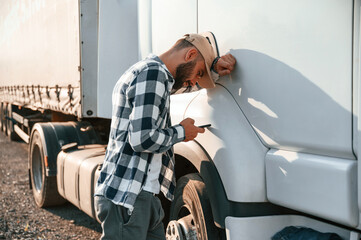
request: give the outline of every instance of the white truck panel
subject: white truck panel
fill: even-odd
[[[230,240],[245,239],[260,240],[271,239],[271,237],[284,228],[288,226],[292,226],[303,227],[311,228],[317,231],[325,233],[329,232],[336,233],[345,240],[355,240],[359,239],[359,235],[355,232],[348,230],[329,224],[306,217],[302,216],[294,215],[280,215],[278,216],[250,217],[241,218],[229,217],[226,218],[226,229],[227,239]]]
[[[177,124],[181,122],[181,121],[185,119],[185,116],[186,110],[193,99],[195,99],[198,95],[202,93],[202,91],[195,91],[195,92],[180,94],[175,94],[171,95],[171,101],[170,114],[172,118],[172,125]]]
[[[81,56],[81,115],[87,117],[93,117],[97,116],[97,112],[98,108],[97,103],[97,92],[98,68],[98,63],[97,59],[98,53],[98,46],[99,10],[98,1],[94,0],[80,0],[80,36]]]
[[[23,1],[11,1],[6,0],[1,2],[0,11],[0,49],[2,53],[0,57],[0,100],[30,108],[49,109],[81,117],[92,117],[111,118],[111,97],[113,88],[116,82],[126,69],[138,60],[138,24],[137,1],[119,1],[111,0],[107,1],[87,0],[43,1],[39,0]]]
[[[224,78],[219,81],[230,90],[243,110],[246,116],[267,147],[354,159],[352,150],[352,61],[353,1],[324,0],[318,1],[278,0],[274,1],[230,0],[226,1],[206,0],[199,0],[198,12],[199,32],[211,29],[217,38],[221,54],[231,52],[238,60],[233,76]]]
[[[146,0],[138,0],[138,25],[139,47],[139,59],[143,59],[149,55],[152,51],[152,9],[151,4],[152,6],[152,1]]]
[[[197,33],[197,0],[189,0],[185,1],[181,0],[157,0],[152,2],[152,52],[158,55],[169,49],[177,40],[187,33]]]
[[[266,162],[267,196],[270,201],[276,204],[284,206],[327,219],[353,227],[357,227],[358,221],[357,182],[357,162],[354,160],[349,160],[323,156],[317,156],[310,154],[292,152],[272,149],[267,153]]]
[[[3,0],[0,6],[0,47],[1,51],[0,60],[0,86],[12,86],[16,84],[29,85],[53,86],[58,85],[67,87],[68,84],[79,87],[80,81],[80,75],[78,69],[80,65],[79,46],[79,35],[78,2],[70,0],[58,1],[43,1],[39,0],[21,1]]]
[[[353,93],[353,149],[356,156],[358,156],[359,148],[358,144],[359,140],[359,134],[358,134],[360,126],[359,119],[358,117],[360,113],[360,94],[361,90],[359,89],[360,83],[360,60],[359,62],[360,56],[360,12],[361,0],[354,0],[354,14],[353,21],[354,25],[353,30],[354,31],[353,36],[353,63],[352,67],[353,73],[352,78],[353,76],[353,87],[352,85]]]
[[[104,118],[111,118],[112,103],[111,100],[113,87],[122,74],[132,65],[138,61],[138,13],[137,1],[131,0],[120,1],[112,0],[101,0],[99,3],[99,16],[98,61],[98,76],[97,85],[95,86],[97,98],[97,116]]]
[[[19,1],[3,0],[0,6],[0,88],[0,99],[10,102],[16,102],[21,105],[29,105],[54,109],[75,114],[79,114],[80,86],[80,73],[78,69],[80,65],[79,38],[79,14],[78,1],[67,0],[61,1],[45,1],[39,0]],[[70,84],[75,98],[70,101],[67,93]],[[60,97],[57,101],[56,90],[59,91]]]
[[[361,110],[361,103],[360,105],[361,97],[361,87],[360,89],[361,84],[360,63],[360,33],[361,35],[360,26],[361,16],[360,11],[361,1],[359,0],[354,1],[354,35],[353,70],[353,131],[353,145],[355,153],[359,158],[361,150],[361,120],[360,116]],[[359,215],[359,219],[361,219],[361,191],[358,191],[358,201]],[[361,186],[361,164],[358,164],[358,186]],[[361,224],[359,220],[358,229],[361,229]]]
[[[198,141],[207,152],[217,168],[229,200],[237,202],[266,202],[266,194],[265,163],[264,161],[265,155],[268,149],[262,145],[256,134],[227,90],[222,87],[218,86],[216,88],[208,91],[202,90],[198,96],[190,103],[185,114],[185,118],[190,117],[195,119],[195,125],[212,124],[211,128],[207,128],[205,134],[199,134],[195,140]]]

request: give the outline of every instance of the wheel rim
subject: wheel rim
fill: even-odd
[[[42,161],[40,149],[38,145],[35,145],[33,149],[32,158],[32,173],[33,183],[35,188],[37,192],[40,192],[42,188],[43,180],[43,176],[42,171],[43,173],[42,165]]]
[[[196,226],[193,215],[186,206],[183,206],[180,210],[178,216],[178,220],[176,220],[169,222],[166,232],[166,239],[169,240],[197,240],[198,238],[197,226]]]

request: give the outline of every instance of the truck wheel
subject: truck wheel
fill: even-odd
[[[2,117],[1,116],[2,126],[1,131],[5,133],[6,135],[7,133],[7,123],[6,119],[7,111],[7,105],[6,103],[2,103],[1,113]]]
[[[12,105],[10,104],[8,104],[7,107],[6,115],[7,117],[5,122],[7,126],[6,125],[7,132],[6,134],[11,141],[16,141],[20,140],[20,139],[17,134],[14,130],[14,124],[11,118],[12,118]]]
[[[209,240],[222,239],[224,234],[223,230],[217,228],[214,224],[209,199],[207,195],[205,184],[199,174],[193,174],[189,174],[182,177],[177,181],[177,187],[175,191],[175,198],[171,205],[170,216],[171,221],[170,221],[166,230],[167,240],[174,239],[188,239]]]
[[[56,176],[46,176],[46,168],[44,158],[44,154],[41,136],[38,131],[35,131],[32,137],[30,148],[29,156],[31,177],[31,182],[35,203],[40,207],[59,205],[66,201],[59,195],[57,188]]]
[[[3,127],[3,102],[0,102],[0,131],[2,131]]]

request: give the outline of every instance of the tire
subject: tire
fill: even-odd
[[[175,191],[175,197],[172,203],[170,213],[170,220],[191,219],[191,221],[187,220],[191,225],[186,227],[189,229],[195,229],[197,238],[199,240],[209,240],[224,239],[225,235],[223,230],[216,227],[214,223],[210,204],[205,185],[199,174],[192,173],[194,174],[189,174],[182,177],[177,181],[177,187]],[[188,233],[188,235],[195,235],[195,233]]]
[[[1,118],[2,124],[2,129],[1,129],[5,134],[6,136],[7,134],[7,122],[6,118],[7,114],[7,105],[6,103],[2,103],[2,110],[1,108],[2,114],[2,120]]]
[[[57,187],[56,176],[46,176],[46,170],[44,158],[44,153],[41,136],[39,132],[35,131],[32,136],[29,155],[30,169],[31,184],[33,192],[34,199],[37,206],[42,207],[60,205],[64,203],[65,199],[60,196],[58,192]]]
[[[3,102],[0,102],[0,131],[2,131],[3,127]]]
[[[5,122],[7,126],[6,127],[6,134],[11,141],[16,141],[20,140],[20,138],[14,130],[14,124],[12,120],[11,121],[12,115],[12,105],[10,104],[8,104],[7,107],[6,115],[7,117]]]

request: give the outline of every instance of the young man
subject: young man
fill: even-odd
[[[196,88],[198,83],[202,88],[213,88],[218,77],[229,74],[233,69],[235,62],[234,56],[228,54],[220,58],[216,58],[210,39],[201,34],[187,34],[182,38],[170,49],[159,56],[152,55],[129,68],[118,81],[113,91],[113,114],[108,146],[105,158],[97,184],[95,200],[97,215],[102,224],[102,239],[166,239],[162,222],[164,214],[160,201],[155,195],[162,191],[167,198],[172,200],[175,184],[173,151],[172,146],[178,142],[194,140],[198,133],[203,133],[205,130],[194,125],[194,120],[189,118],[185,119],[177,125],[171,126],[169,111],[170,101],[170,95],[182,88]]]

